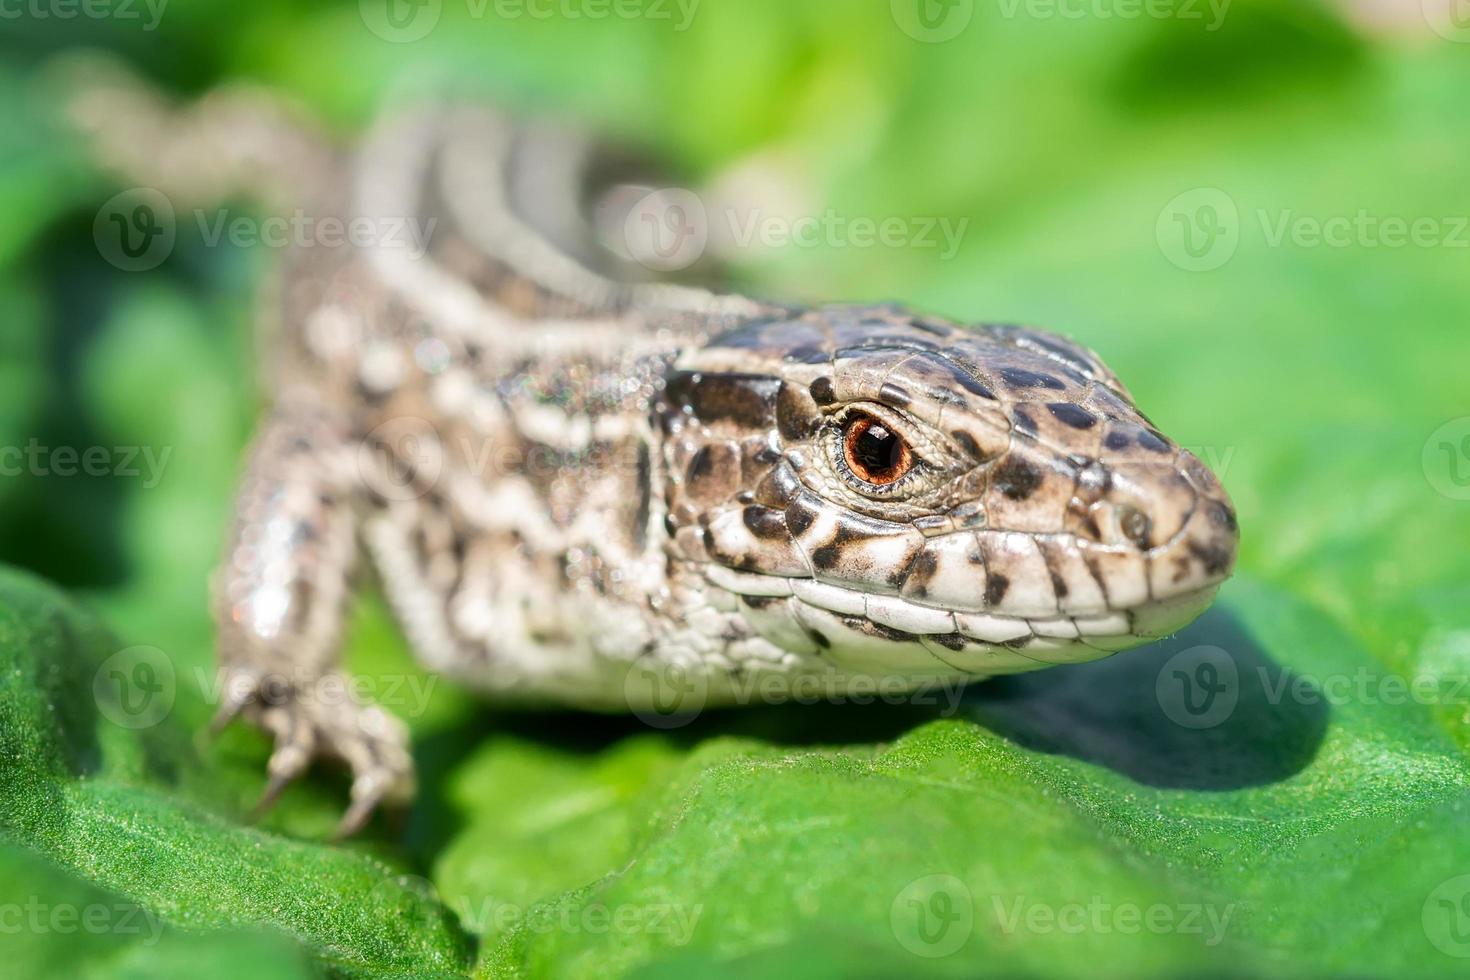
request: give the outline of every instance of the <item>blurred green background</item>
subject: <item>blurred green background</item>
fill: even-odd
[[[40,447],[46,466],[8,464],[0,483],[0,700],[0,950],[22,975],[886,976],[1461,975],[1470,952],[1470,687],[1470,99],[1470,12],[1448,0],[1215,0],[651,0],[75,3],[31,0],[0,9],[0,448]],[[957,249],[843,239],[731,254],[741,289],[795,301],[895,300],[960,319],[1030,322],[1070,334],[1102,352],[1154,421],[1220,472],[1241,513],[1241,570],[1214,613],[1175,641],[1098,665],[981,687],[955,714],[920,705],[788,706],[709,714],[674,732],[574,714],[497,717],[440,684],[412,723],[425,788],[411,815],[341,847],[320,842],[346,801],[344,780],[327,771],[296,787],[261,825],[248,822],[268,745],[241,727],[203,743],[210,644],[205,579],[220,547],[239,455],[260,403],[252,325],[271,249],[210,245],[188,220],[162,266],[130,273],[105,261],[92,236],[99,207],[126,185],[96,169],[63,125],[48,66],[80,48],[108,50],[180,98],[241,78],[276,86],[349,135],[403,86],[447,86],[520,109],[582,118],[705,182],[776,172],[786,195],[769,212],[963,227]],[[140,644],[163,652],[177,694],[165,718],[141,730],[115,724],[92,685],[107,657]],[[1238,671],[1233,713],[1201,729],[1171,718],[1161,686],[1176,653],[1219,646]],[[412,668],[378,604],[361,608],[350,648],[359,670],[400,677]],[[63,475],[56,449],[152,450],[160,474]],[[52,910],[100,908],[99,930],[59,926]],[[1420,696],[1394,699],[1391,679],[1420,680]]]

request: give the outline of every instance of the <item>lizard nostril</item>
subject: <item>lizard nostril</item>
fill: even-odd
[[[1150,536],[1152,528],[1152,522],[1145,514],[1133,507],[1125,505],[1119,511],[1119,523],[1120,529],[1126,538],[1140,548],[1146,550],[1151,547]]]

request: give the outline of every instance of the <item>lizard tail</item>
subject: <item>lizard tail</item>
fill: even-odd
[[[117,61],[97,55],[70,56],[53,67],[68,121],[84,136],[98,164],[127,181],[153,187],[184,203],[205,204],[242,196],[272,208],[297,202],[315,183],[330,181],[337,152],[306,114],[257,86],[235,83],[212,91],[190,104],[175,105]]]

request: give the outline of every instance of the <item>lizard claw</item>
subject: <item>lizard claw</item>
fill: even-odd
[[[316,747],[316,737],[311,727],[286,714],[280,730],[275,732],[278,744],[267,765],[268,779],[266,788],[252,813],[252,819],[257,820],[264,816],[274,805],[286,787],[302,775],[309,766]],[[267,727],[274,730],[275,726],[267,722]]]
[[[216,737],[238,717],[246,707],[257,698],[259,690],[258,680],[236,672],[227,674],[222,689],[223,693],[221,702],[208,727],[209,737]]]
[[[233,690],[251,692],[223,703],[214,723],[223,726],[242,713],[273,737],[276,745],[267,766],[267,783],[251,817],[258,820],[272,808],[289,785],[305,773],[315,759],[329,757],[345,760],[353,772],[352,799],[332,838],[337,841],[359,832],[383,802],[412,795],[413,769],[406,727],[397,719],[377,706],[356,701],[321,697],[309,687],[284,685],[266,697],[258,686],[234,685]]]
[[[286,787],[294,780],[295,776],[273,775],[268,778],[266,787],[261,796],[252,810],[250,818],[252,822],[257,822],[265,816],[273,807]]]
[[[352,799],[333,836],[336,841],[353,835],[362,829],[378,807],[388,801],[403,800],[411,797],[413,789],[413,773],[412,760],[406,748],[408,738],[406,729],[398,719],[374,706],[368,706],[355,719],[360,740],[346,757],[353,772]]]
[[[353,783],[351,794],[352,800],[332,836],[332,841],[340,841],[361,831],[379,805],[383,803],[394,788],[395,778],[392,772],[386,769],[378,769],[358,776]]]

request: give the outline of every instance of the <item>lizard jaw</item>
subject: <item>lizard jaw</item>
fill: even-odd
[[[736,601],[754,630],[786,649],[805,646],[806,652],[824,656],[843,667],[881,674],[906,673],[931,677],[936,671],[982,677],[1095,659],[1166,637],[1192,622],[1215,598],[1220,582],[1160,600],[1150,600],[1129,609],[1030,617],[946,610],[896,595],[877,595],[810,579],[737,571],[715,563],[703,568],[708,585]]]

